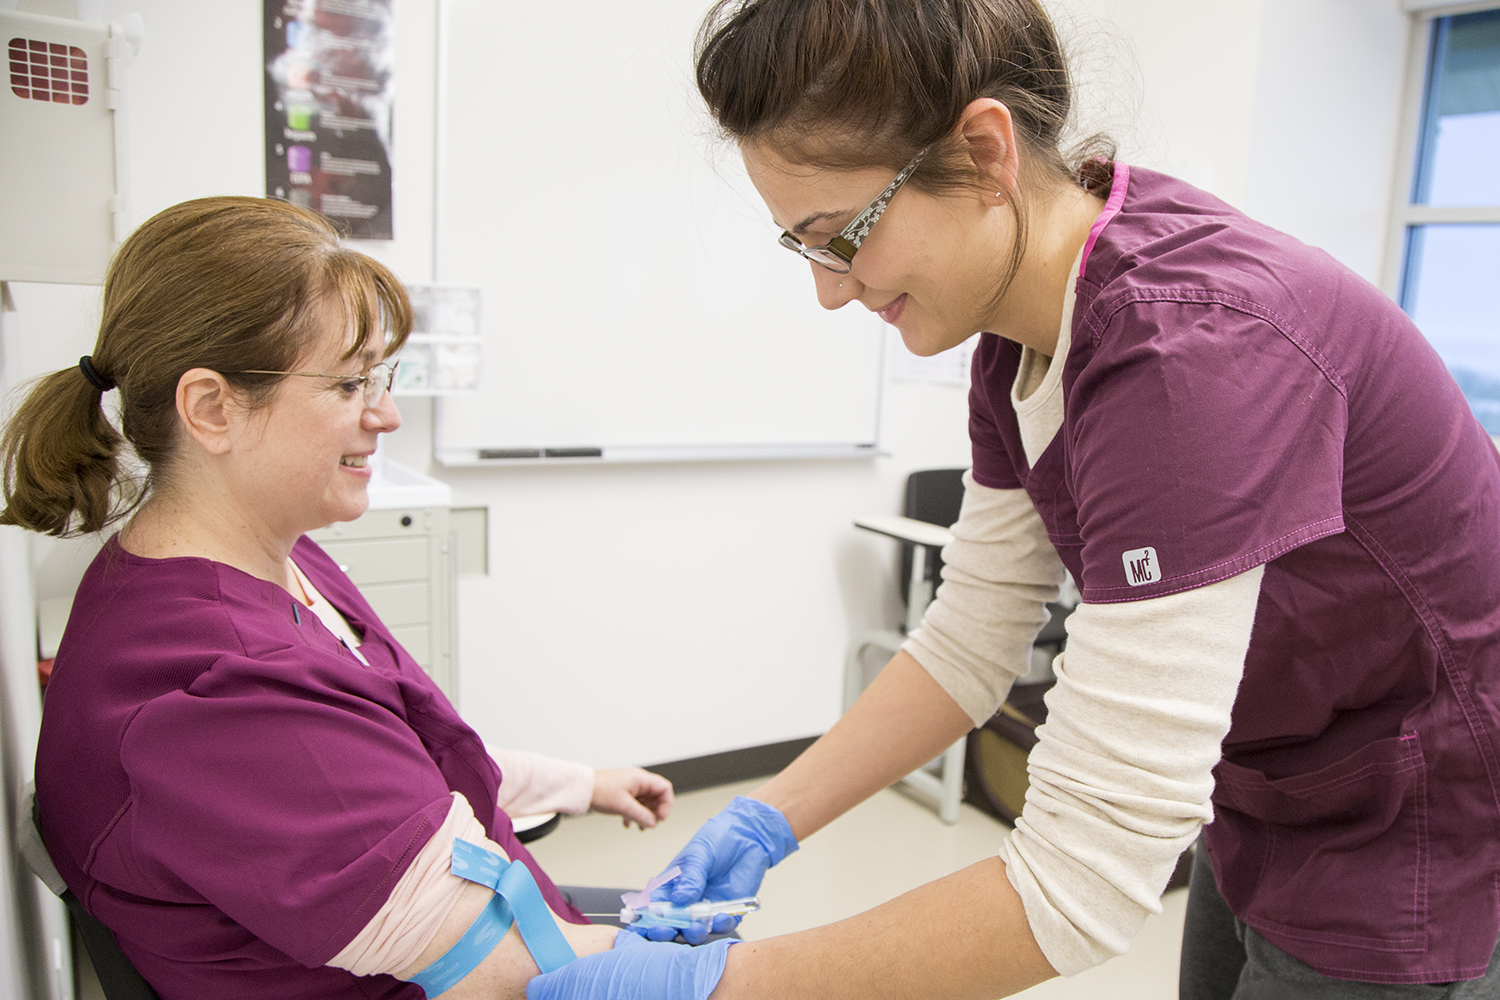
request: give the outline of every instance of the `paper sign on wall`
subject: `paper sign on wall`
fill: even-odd
[[[480,330],[481,293],[478,288],[446,285],[408,284],[407,289],[413,309],[413,329],[402,350],[393,388],[394,393],[410,395],[443,395],[474,392],[479,385],[483,352]]]
[[[389,239],[393,238],[391,156],[393,42],[391,0],[264,0],[266,194],[321,212],[352,238]]]

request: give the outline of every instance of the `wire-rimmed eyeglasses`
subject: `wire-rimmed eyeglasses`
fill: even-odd
[[[368,407],[375,407],[392,385],[400,361],[392,363],[380,362],[358,375],[295,371],[248,370],[230,374],[259,374],[289,376],[330,378],[358,384],[362,392],[364,405]]]
[[[897,192],[912,174],[930,148],[925,147],[899,172],[889,185],[836,236],[827,244],[809,248],[788,231],[782,231],[778,241],[781,245],[830,270],[840,274],[848,274],[852,267],[852,259],[875,224],[880,218]]]

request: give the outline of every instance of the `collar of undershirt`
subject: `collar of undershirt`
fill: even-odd
[[[1062,312],[1055,354],[1050,357],[1029,347],[1023,347],[1022,354],[1011,390],[1011,402],[1016,414],[1028,465],[1034,467],[1037,460],[1056,435],[1062,424],[1064,414],[1061,377],[1064,366],[1058,359],[1066,359],[1071,346],[1071,329],[1076,297],[1076,279],[1066,282]],[[1087,247],[1083,247],[1075,258],[1069,275],[1079,275]]]

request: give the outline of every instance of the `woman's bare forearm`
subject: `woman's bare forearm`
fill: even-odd
[[[1031,933],[1020,898],[1008,880],[1003,861],[994,857],[921,887],[872,910],[829,926],[730,948],[725,972],[711,1000],[749,1000],[755,998],[826,1000],[886,998],[897,1000],[982,1000],[1011,995],[1055,976]]]
[[[842,719],[784,770],[750,795],[782,811],[800,841],[864,800],[942,753],[944,749],[973,727],[966,713],[908,653],[899,651]]]

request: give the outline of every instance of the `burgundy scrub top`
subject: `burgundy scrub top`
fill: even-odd
[[[1159,173],[1117,165],[1113,191],[1077,284],[1071,346],[1063,367],[1064,422],[1057,436],[1029,468],[1009,396],[1021,351],[1012,342],[984,333],[974,359],[971,417],[975,480],[988,487],[1026,489],[1087,603],[1134,601],[1195,588],[1265,565],[1251,641],[1213,796],[1216,817],[1205,833],[1217,882],[1234,913],[1280,948],[1329,976],[1392,983],[1448,981],[1482,976],[1500,935],[1500,457],[1439,358],[1399,307],[1329,256],[1253,221],[1202,191]]]
[[[59,871],[86,908],[114,930],[122,950],[164,998],[239,998],[422,997],[421,988],[386,976],[359,977],[325,965],[370,920],[450,808],[452,791],[463,793],[492,839],[528,866],[555,912],[585,924],[519,842],[495,797],[502,777],[477,737],[328,556],[306,537],[297,542],[293,557],[320,592],[364,635],[365,666],[284,589],[205,558],[146,559],[128,554],[111,538],[82,579],[47,692],[35,771],[42,834]]]

